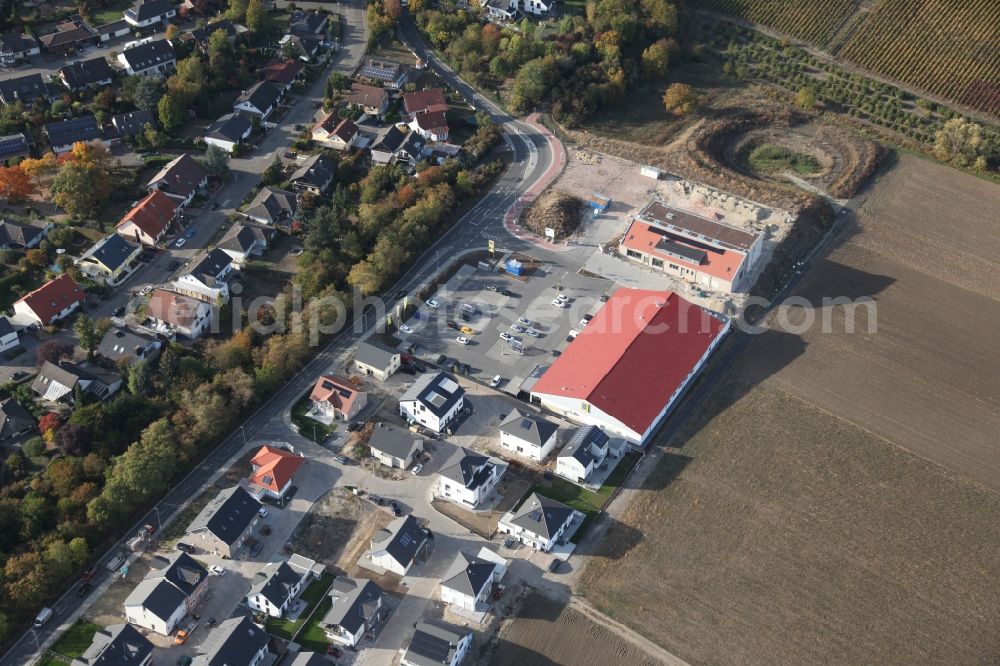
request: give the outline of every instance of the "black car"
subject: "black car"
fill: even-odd
[[[439,355],[436,360],[436,364],[439,365],[444,365],[447,361],[447,356],[443,355]]]
[[[398,517],[402,515],[402,511],[398,503],[393,500],[388,501],[388,505],[392,512],[394,516]]]
[[[125,314],[126,310],[126,306],[123,305],[118,307],[113,311],[113,316],[119,317]]]
[[[12,373],[11,378],[12,381],[18,381],[28,376],[28,372],[23,370],[19,370]]]
[[[258,542],[252,548],[250,553],[251,557],[256,557],[260,552],[262,550],[263,544],[262,542]]]
[[[217,202],[212,202],[210,206],[209,205],[209,209],[214,211],[214,210],[218,209],[219,205],[219,203]]]
[[[417,372],[419,373],[423,373],[427,372],[427,367],[422,364],[417,363],[413,363],[411,367]]]
[[[411,375],[415,375],[416,371],[413,365],[406,364],[408,365],[400,365],[399,371],[405,374]]]
[[[554,573],[558,571],[563,562],[560,558],[554,558],[551,562],[548,568],[549,572]]]
[[[585,321],[591,321],[593,317],[594,316],[590,314],[586,314],[581,318]]]
[[[562,353],[558,350],[552,350],[551,354],[555,357],[559,357],[561,354]]]
[[[377,495],[369,495],[368,497],[371,501],[377,505],[381,506],[385,505],[386,501],[385,499]]]
[[[458,323],[453,320],[447,320],[446,323],[447,327],[453,329],[458,329]]]
[[[86,595],[92,588],[91,583],[87,582],[83,582],[78,588],[76,594],[77,597],[82,597]]]
[[[188,554],[192,554],[195,552],[195,548],[191,545],[184,542],[178,542],[175,546],[177,550],[179,550]]]
[[[500,289],[499,292],[502,296],[510,297],[514,296],[513,292],[510,291],[506,289]]]
[[[354,421],[349,424],[347,428],[349,432],[354,432],[360,430],[363,426],[363,422]]]
[[[405,290],[401,290],[396,293],[395,300],[400,300],[404,298],[406,296],[408,292]]]
[[[169,262],[167,269],[169,271],[173,271],[177,269],[181,264],[181,262],[176,260]]]

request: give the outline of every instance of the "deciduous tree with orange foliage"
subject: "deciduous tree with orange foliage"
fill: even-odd
[[[34,191],[34,187],[28,174],[19,166],[11,167],[0,167],[0,196],[12,203],[20,203],[29,197]]]

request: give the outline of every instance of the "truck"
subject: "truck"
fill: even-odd
[[[138,551],[144,548],[152,535],[155,531],[155,528],[151,524],[147,524],[140,528],[135,536],[128,540],[127,545],[128,549],[132,552]]]
[[[116,571],[126,562],[126,556],[124,552],[120,551],[113,555],[105,565],[106,569],[112,572]]]

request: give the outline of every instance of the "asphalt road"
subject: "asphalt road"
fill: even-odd
[[[400,290],[414,291],[443,259],[470,248],[485,247],[487,237],[515,242],[503,227],[503,213],[550,167],[552,156],[548,144],[533,128],[509,117],[498,107],[477,95],[473,89],[430,55],[409,21],[404,28],[406,42],[458,91],[479,108],[488,110],[507,132],[506,140],[513,154],[513,162],[490,191],[414,263],[408,272],[386,294],[394,294]],[[258,431],[271,430],[276,422],[282,422],[294,403],[318,375],[333,365],[338,354],[353,346],[374,323],[374,313],[369,312],[363,324],[340,333],[276,394],[240,425],[150,511],[125,532],[125,536],[103,556],[94,587],[106,582],[109,574],[102,566],[112,555],[125,547],[125,541],[144,524],[160,525],[180,511]],[[219,210],[204,213],[198,218],[199,232],[191,241],[193,248],[162,253],[149,265],[127,281],[115,297],[102,304],[96,314],[103,315],[125,302],[128,290],[138,284],[159,282],[166,278],[167,257],[192,258],[201,243],[206,243],[228,212],[241,201],[273,158],[274,152],[282,152],[290,145],[294,132],[286,128],[311,120],[316,111],[310,101],[322,98],[325,76],[321,78],[285,118],[283,126],[271,131],[252,156],[232,160],[231,167],[234,177],[210,199],[221,203]],[[54,615],[43,628],[27,631],[0,661],[0,666],[17,666],[33,662],[39,655],[38,646],[50,645],[64,625],[83,611],[85,600],[77,597],[75,584],[52,606]],[[343,71],[353,70],[363,55],[363,31],[353,31],[360,39],[360,49],[344,45],[333,67]],[[354,8],[354,26],[362,15],[359,2],[343,7],[345,14]]]

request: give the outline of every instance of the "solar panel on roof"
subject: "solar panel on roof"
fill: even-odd
[[[457,383],[449,378],[443,378],[439,383],[439,387],[446,391],[450,393],[457,391],[458,387]]]
[[[413,636],[411,640],[409,649],[418,654],[436,663],[446,663],[449,652],[451,647],[448,642],[418,630]]]

